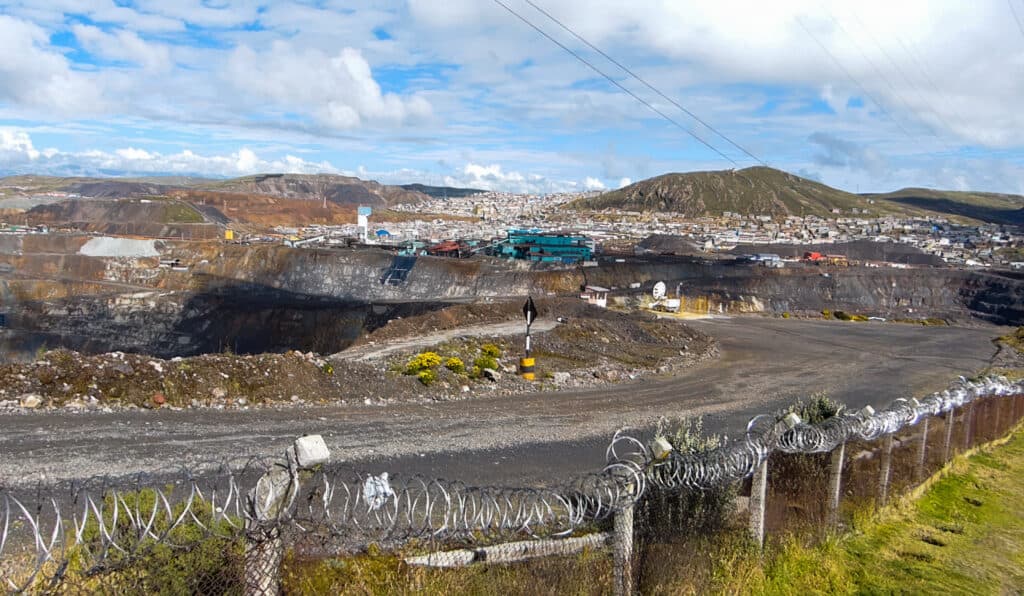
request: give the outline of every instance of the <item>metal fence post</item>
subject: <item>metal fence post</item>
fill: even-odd
[[[944,446],[943,463],[948,462],[951,454],[951,444],[955,421],[955,409],[951,408],[947,413],[945,419],[946,432]]]
[[[617,596],[630,596],[634,591],[633,556],[634,522],[634,504],[630,504],[614,514],[613,527],[613,538],[614,592]]]
[[[878,499],[880,507],[887,503],[891,469],[892,453],[894,440],[894,436],[890,434],[883,439],[883,443],[878,490]]]
[[[919,482],[924,478],[925,467],[927,454],[927,442],[928,438],[930,417],[925,417],[921,429],[921,436],[918,444],[916,468],[915,469],[915,480]]]
[[[284,546],[281,534],[281,523],[287,516],[299,489],[300,473],[329,460],[329,452],[320,434],[298,438],[285,453],[284,462],[276,462],[260,478],[254,487],[246,496],[246,507],[244,563],[244,595],[249,596],[272,596],[280,593],[280,565],[284,555]]]
[[[758,467],[752,479],[751,492],[749,503],[750,514],[749,529],[752,537],[759,547],[763,547],[767,481],[768,471],[768,458],[765,458]]]

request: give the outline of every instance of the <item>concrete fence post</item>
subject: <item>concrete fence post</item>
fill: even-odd
[[[247,493],[245,502],[246,518],[245,526],[246,542],[244,550],[244,595],[249,596],[275,596],[280,593],[280,565],[284,555],[284,546],[281,534],[281,523],[287,516],[294,500],[298,493],[301,474],[329,460],[329,452],[320,434],[298,438],[285,453],[284,461],[274,463],[259,479],[253,489]]]
[[[768,461],[766,457],[758,467],[752,479],[751,492],[749,503],[749,511],[750,515],[749,526],[750,533],[758,547],[763,547],[764,541],[764,529],[767,485],[768,475]]]
[[[948,462],[951,456],[952,438],[955,422],[955,410],[951,408],[947,413],[945,419],[946,432],[944,442],[943,463]]]
[[[828,491],[828,512],[827,523],[830,528],[834,528],[838,524],[839,518],[839,507],[841,495],[842,475],[845,453],[845,441],[831,452],[830,473]]]
[[[924,477],[927,454],[927,445],[930,423],[930,417],[925,417],[921,426],[921,435],[917,446],[915,474],[915,481],[920,482]]]
[[[890,479],[894,436],[891,434],[884,437],[883,442],[878,489],[878,501],[880,506],[884,506],[888,499],[888,494]]]
[[[631,504],[625,507],[614,515],[613,528],[614,593],[618,596],[628,596],[634,593],[633,555],[634,541],[634,515],[635,505]]]
[[[971,429],[973,412],[975,403],[973,401],[966,405],[962,416],[963,436],[963,441],[962,450],[966,451],[971,447],[972,434]]]

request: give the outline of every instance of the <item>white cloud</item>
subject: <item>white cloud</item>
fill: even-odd
[[[523,173],[515,170],[507,171],[499,164],[482,165],[468,161],[457,174],[443,176],[443,184],[450,186],[475,188],[519,193],[542,194],[578,190],[582,185],[576,181],[563,179],[553,179],[538,173]],[[411,180],[429,180],[431,175],[426,172],[416,172],[404,169],[397,178],[392,172],[374,177],[390,183],[407,182]],[[587,178],[586,184],[601,183],[596,178]]]
[[[617,188],[621,188],[629,185],[632,184],[632,179],[628,177],[623,177],[619,180]]]
[[[103,58],[131,63],[147,69],[162,72],[171,68],[172,64],[169,50],[166,46],[145,41],[132,31],[120,30],[109,34],[97,27],[75,23],[72,27],[72,32],[85,49]]]
[[[12,129],[2,128],[0,131],[0,164],[7,162],[16,162],[27,160],[31,161],[39,158],[40,152],[34,148],[32,141],[28,134],[24,132]]]
[[[606,185],[602,181],[596,178],[587,176],[584,181],[584,188],[588,190],[606,190]]]
[[[64,56],[49,46],[49,34],[37,25],[0,14],[0,103],[9,102],[22,108],[29,113],[40,113],[79,114],[95,112],[102,102],[97,89],[85,74],[72,70]]]
[[[141,160],[153,160],[156,156],[144,150],[131,147],[115,150],[116,155],[126,160],[138,161]]]
[[[369,64],[359,50],[346,47],[333,56],[317,49],[297,47],[288,42],[274,41],[268,51],[257,51],[247,46],[241,46],[232,53],[227,64],[226,78],[240,90],[272,101],[285,110],[303,110],[311,112],[320,123],[335,129],[353,129],[365,124],[404,125],[421,122],[431,117],[431,106],[423,97],[415,94],[403,97],[393,93],[384,93],[374,78]]]
[[[229,177],[266,172],[285,173],[339,173],[338,169],[327,161],[313,162],[291,155],[269,159],[260,157],[254,150],[244,147],[233,153],[222,155],[201,155],[187,149],[168,154],[131,147],[121,148],[110,152],[93,149],[80,152],[65,152],[49,149],[41,152],[35,149],[30,136],[22,130],[2,128],[0,132],[0,171],[31,173],[99,175],[111,172],[122,174],[175,174],[219,177]]]

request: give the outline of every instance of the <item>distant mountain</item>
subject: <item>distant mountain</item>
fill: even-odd
[[[324,174],[309,175],[291,174],[265,174],[200,184],[192,188],[200,190],[255,194],[290,199],[323,200],[341,205],[356,205],[361,204],[380,207],[403,203],[416,203],[429,199],[426,194],[396,186],[383,185],[375,181],[366,181],[353,177]]]
[[[364,204],[380,208],[401,203],[413,203],[429,200],[428,195],[417,191],[339,175],[264,174],[223,180],[179,177],[111,178],[64,178],[44,176],[14,176],[0,179],[0,187],[18,187],[30,192],[64,191],[91,198],[132,198],[167,195],[180,191],[206,191],[265,196],[288,199],[325,201],[343,206]]]
[[[430,186],[417,183],[401,185],[403,189],[422,193],[435,198],[453,197],[458,198],[470,196],[488,191],[481,189],[468,188],[448,187],[446,186],[442,187]]]
[[[596,210],[614,208],[619,210],[673,212],[690,217],[716,216],[729,212],[751,215],[783,216],[788,215],[835,217],[833,210],[838,209],[843,216],[865,213],[873,217],[892,214],[965,218],[986,222],[1024,225],[1024,197],[1014,195],[917,189],[907,189],[885,194],[853,194],[776,169],[765,167],[752,167],[747,169],[667,174],[634,183],[620,189],[569,203],[568,208]]]

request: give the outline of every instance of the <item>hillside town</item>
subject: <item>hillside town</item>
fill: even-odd
[[[813,215],[776,217],[725,212],[717,217],[686,218],[673,213],[644,212],[609,209],[598,211],[578,211],[565,206],[573,201],[599,194],[592,191],[583,193],[563,193],[544,196],[497,192],[487,192],[465,197],[434,198],[427,202],[413,205],[397,205],[392,209],[409,213],[436,213],[470,218],[462,221],[440,217],[400,223],[369,224],[368,240],[386,245],[413,243],[424,251],[443,242],[471,241],[476,243],[505,238],[510,229],[524,229],[582,235],[594,240],[599,250],[634,245],[652,235],[664,234],[684,237],[699,251],[710,254],[742,251],[744,245],[774,245],[834,244],[861,241],[903,244],[936,256],[951,266],[980,267],[998,266],[1024,268],[1024,235],[1019,228],[1002,224],[957,222],[943,217],[900,217],[891,215],[875,218],[859,214],[836,214],[832,219]],[[359,236],[361,229],[354,223],[348,226],[329,227],[321,226],[289,230],[304,238],[334,238]]]

